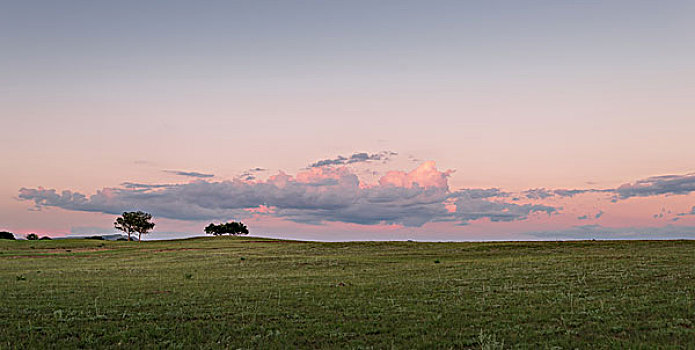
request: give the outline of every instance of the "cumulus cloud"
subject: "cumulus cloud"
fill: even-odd
[[[420,226],[432,221],[453,221],[463,225],[470,221],[487,218],[491,221],[503,221],[524,220],[532,212],[555,213],[557,209],[549,206],[509,203],[501,200],[506,194],[498,189],[469,189],[451,192],[447,181],[450,171],[439,171],[434,162],[426,162],[410,172],[390,171],[373,184],[363,183],[348,167],[312,167],[293,176],[280,172],[264,181],[249,182],[242,179],[216,182],[200,180],[184,184],[153,185],[129,183],[117,188],[105,188],[90,196],[78,192],[39,188],[21,188],[19,199],[33,202],[37,208],[57,207],[69,210],[118,214],[127,210],[145,210],[159,217],[183,220],[214,220],[244,217],[250,215],[268,215],[302,223],[319,224],[330,222],[354,223],[363,225],[392,224],[407,226]]]
[[[364,152],[355,153],[347,157],[338,155],[336,158],[320,160],[309,165],[309,169],[310,168],[329,166],[338,166],[356,163],[361,163],[373,161],[382,161],[389,160],[391,156],[397,155],[397,153],[388,151],[381,151],[383,152],[369,154]]]
[[[162,171],[164,172],[180,176],[199,178],[211,178],[215,176],[212,174],[207,174],[198,172],[190,171],[165,170]]]
[[[656,176],[630,183],[624,184],[615,189],[616,199],[625,199],[633,197],[641,197],[661,195],[668,195],[672,194],[681,195],[688,194],[695,191],[695,174],[687,174],[685,175],[672,175]]]
[[[454,216],[457,220],[463,223],[474,220],[486,218],[493,222],[503,222],[527,219],[528,215],[534,212],[542,212],[549,215],[558,212],[558,208],[537,204],[523,204],[521,205],[513,203],[498,201],[491,201],[471,196],[464,193],[455,198],[454,204],[455,206]]]

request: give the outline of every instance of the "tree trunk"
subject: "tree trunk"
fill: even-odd
[[[127,233],[129,243],[131,240],[131,232],[129,231],[125,232]]]
[[[138,232],[138,241],[140,244],[141,240],[141,232]]]

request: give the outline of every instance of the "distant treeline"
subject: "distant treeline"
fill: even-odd
[[[16,240],[16,239],[15,235],[11,232],[5,231],[0,231],[0,239],[11,240]],[[47,236],[40,237],[35,233],[31,233],[26,236],[27,241],[28,240],[51,240],[51,238]]]

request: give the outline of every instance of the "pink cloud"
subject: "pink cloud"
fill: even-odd
[[[275,212],[277,208],[271,206],[261,205],[260,205],[257,207],[248,208],[244,209],[244,210],[250,213],[263,214],[271,214]]]
[[[434,161],[428,161],[423,163],[415,169],[408,173],[401,171],[390,171],[380,178],[379,183],[382,186],[387,186],[389,185],[399,187],[411,188],[417,184],[418,186],[426,188],[430,187],[447,188],[448,190],[448,183],[447,179],[452,171],[450,170],[443,172],[438,171]]]

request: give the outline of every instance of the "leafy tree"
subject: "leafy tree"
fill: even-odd
[[[216,236],[222,234],[220,233],[219,232],[218,225],[216,225],[212,223],[211,223],[203,229],[206,234],[211,234]]]
[[[26,236],[27,240],[38,240],[39,238],[39,236],[35,233],[31,233]]]
[[[10,232],[5,231],[1,231],[0,234],[0,239],[2,239],[15,240],[15,239],[14,235]]]
[[[241,222],[231,221],[233,222],[223,223],[216,225],[214,223],[210,223],[204,230],[206,234],[211,234],[216,236],[226,234],[234,235],[241,234],[249,234],[249,231],[246,225]]]
[[[141,235],[147,233],[155,227],[155,223],[151,222],[152,215],[141,211],[135,212],[124,212],[121,217],[118,217],[114,223],[115,228],[126,233],[129,242],[131,239],[131,233],[138,232],[138,241],[141,242]]]

